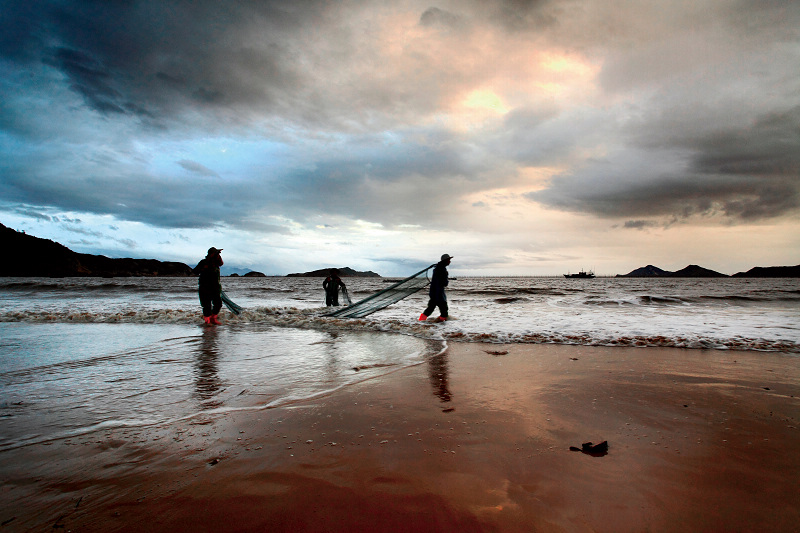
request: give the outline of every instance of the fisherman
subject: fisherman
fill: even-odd
[[[326,296],[326,306],[339,306],[338,297],[340,287],[347,289],[344,283],[340,278],[338,269],[333,268],[329,270],[329,275],[323,282],[323,286]]]
[[[437,306],[440,311],[440,315],[436,320],[440,322],[446,321],[448,317],[448,306],[445,292],[445,288],[449,283],[448,272],[446,268],[451,262],[452,257],[447,254],[443,254],[439,263],[434,267],[429,290],[429,300],[428,305],[424,312],[419,316],[419,321],[426,321]]]
[[[202,307],[205,323],[209,325],[219,325],[218,314],[222,308],[220,273],[220,266],[224,265],[220,254],[222,250],[211,247],[208,251],[206,257],[197,264],[193,271],[199,275],[199,285],[198,289],[200,302]]]

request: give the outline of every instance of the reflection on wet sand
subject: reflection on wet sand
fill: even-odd
[[[218,359],[220,355],[218,339],[219,329],[215,327],[204,328],[196,359],[195,378],[195,395],[200,401],[201,408],[207,409],[219,407],[222,402],[218,400],[212,401],[222,386],[218,373]]]
[[[428,373],[430,382],[433,389],[433,394],[439,398],[442,403],[446,403],[451,401],[451,394],[448,387],[447,349],[442,352],[428,358]],[[442,411],[447,412],[454,410],[453,408],[446,408]]]

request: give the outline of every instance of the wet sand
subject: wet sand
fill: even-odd
[[[275,409],[235,411],[222,415],[203,415],[173,425],[111,430],[0,453],[0,531],[608,531],[796,531],[800,518],[800,359],[792,355],[743,352],[536,345],[451,344],[447,351],[423,364],[354,385],[321,398]],[[597,457],[568,449],[588,441],[609,443],[608,453]]]

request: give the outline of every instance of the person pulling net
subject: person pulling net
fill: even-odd
[[[436,266],[435,264],[422,270],[411,276],[393,284],[389,287],[367,297],[353,304],[323,316],[342,318],[362,318],[371,314],[403,299],[417,292],[427,286],[430,282],[427,275],[428,270]]]

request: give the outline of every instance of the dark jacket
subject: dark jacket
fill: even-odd
[[[200,261],[194,269],[194,272],[199,274],[199,287],[200,291],[217,292],[221,291],[220,274],[220,269],[218,264],[207,257]]]
[[[445,288],[449,283],[448,272],[445,265],[441,261],[434,267],[429,290],[429,297],[437,300],[446,301]]]
[[[323,287],[327,294],[328,293],[334,294],[338,292],[340,286],[342,287],[346,286],[338,276],[328,276],[323,282]]]

